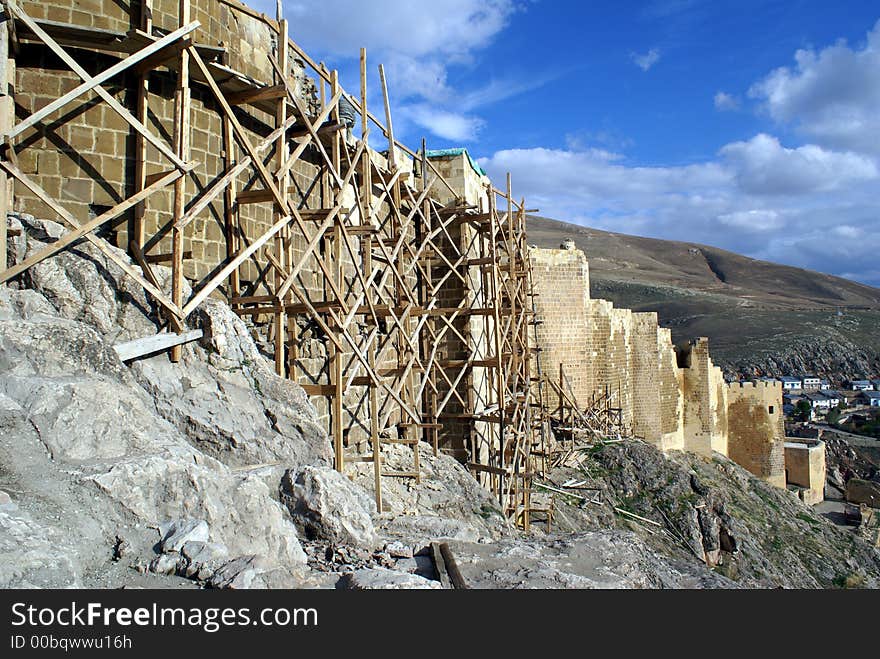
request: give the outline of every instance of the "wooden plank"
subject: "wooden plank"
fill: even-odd
[[[333,396],[336,390],[334,385],[301,384],[300,385],[307,395],[312,396]]]
[[[287,363],[286,337],[288,333],[287,316],[282,307],[274,316],[274,357],[276,373],[282,377],[286,377]],[[289,267],[291,255],[288,250],[290,229],[287,225],[275,236],[275,248],[279,262],[284,269]],[[288,22],[282,19],[280,1],[277,10],[279,45],[278,58],[283,62],[286,70],[288,60],[288,49],[287,40]],[[289,148],[283,131],[279,136],[275,146],[275,164],[279,171],[284,164]],[[274,108],[276,129],[284,126],[287,118],[287,106],[283,94],[272,99],[277,101]],[[289,199],[289,175],[286,174],[277,180],[282,199],[286,204]],[[284,275],[276,271],[274,284],[279,301],[284,301],[285,295],[278,291]],[[286,85],[287,71],[275,68],[285,95],[289,91]],[[286,207],[274,208],[274,218],[278,218],[286,211]]]
[[[383,95],[387,128],[385,134],[388,139],[389,145],[389,156],[388,158],[390,170],[394,173],[397,169],[396,160],[396,151],[391,112],[385,73],[384,66],[380,63],[379,68],[380,81]]]
[[[0,20],[0,131],[4,132],[9,129],[14,116],[14,103],[11,95],[13,89],[10,53],[10,35],[8,22],[12,20],[10,15],[4,11]],[[0,275],[4,272],[8,266],[7,257],[7,212],[13,209],[11,194],[11,181],[8,177],[5,170],[0,169]],[[0,159],[7,157],[6,150],[13,148],[11,144],[0,144]]]
[[[173,256],[171,253],[160,253],[154,254],[146,255],[144,259],[147,264],[159,264],[171,261]],[[184,259],[192,259],[192,251],[186,251],[182,254]]]
[[[503,475],[505,476],[511,473],[508,469],[504,469],[492,466],[475,463],[468,463],[467,467],[472,470],[487,473],[498,475]]]
[[[262,189],[243,190],[237,194],[237,203],[240,205],[244,205],[256,203],[264,203],[270,201],[274,201],[274,196],[271,191]]]
[[[143,135],[138,132],[135,142],[135,191],[139,192],[149,185],[146,169],[147,153],[147,143]],[[149,82],[149,74],[139,76],[137,83],[136,118],[145,127],[148,120]],[[146,213],[146,200],[136,206],[133,213],[133,234],[130,238],[140,252],[146,241],[144,218]],[[140,4],[140,27],[147,34],[152,34],[153,23],[152,12],[152,0],[142,0]]]
[[[437,577],[444,589],[451,589],[452,585],[449,576],[443,555],[440,547],[440,543],[436,542],[431,542],[430,546],[431,550],[431,554],[434,564]]]
[[[203,330],[199,329],[179,334],[175,333],[167,333],[154,335],[115,345],[113,347],[120,359],[125,362],[147,355],[163,351],[169,348],[178,347],[182,345],[203,338]]]
[[[467,589],[469,588],[462,574],[448,544],[444,541],[439,547],[452,587],[456,589]]]
[[[390,471],[386,472],[382,472],[381,475],[385,477],[400,478],[418,478],[420,472],[410,471]]]
[[[282,84],[274,84],[229,94],[225,97],[231,105],[238,105],[254,103],[258,101],[283,99],[286,95],[286,87]]]

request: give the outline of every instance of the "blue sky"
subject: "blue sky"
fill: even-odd
[[[397,136],[415,147],[423,135],[431,148],[466,145],[497,182],[510,170],[516,193],[547,216],[612,231],[711,244],[756,257],[828,272],[880,286],[880,6],[875,2],[836,2],[804,0],[666,0],[600,3],[541,0],[372,0],[324,0],[320,2],[284,0],[292,36],[314,56],[339,69],[345,88],[358,92],[357,57],[360,46],[368,48],[372,107],[381,109],[375,66],[382,61],[387,70]],[[274,0],[251,0],[252,5],[274,15]]]

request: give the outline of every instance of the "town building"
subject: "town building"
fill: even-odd
[[[802,379],[802,388],[806,390],[820,390],[822,380],[814,375],[805,375]]]
[[[862,391],[859,397],[865,404],[871,407],[880,407],[880,391]]]

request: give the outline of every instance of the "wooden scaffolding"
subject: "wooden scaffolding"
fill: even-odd
[[[3,0],[0,46],[1,109],[0,212],[12,209],[12,180],[46,205],[69,232],[15,266],[0,268],[1,283],[79,241],[88,240],[148,292],[161,312],[171,361],[181,360],[182,343],[193,338],[186,321],[207,297],[221,295],[256,331],[268,334],[277,374],[298,381],[327,414],[337,470],[354,460],[372,463],[377,504],[381,511],[383,478],[421,479],[419,444],[426,442],[436,456],[444,448],[449,420],[466,421],[467,467],[495,494],[510,518],[528,529],[534,456],[544,454],[544,417],[536,387],[531,329],[535,317],[523,200],[514,201],[509,174],[503,191],[487,186],[482,204],[440,204],[432,190],[456,192],[429,158],[424,141],[416,152],[395,140],[385,71],[379,67],[384,123],[367,109],[367,53],[361,50],[359,96],[353,96],[341,88],[338,73],[312,60],[290,37],[280,7],[276,21],[262,17],[277,34],[277,47],[270,57],[274,80],[256,81],[227,66],[223,48],[199,44],[199,22],[192,20],[191,0],[178,0],[177,30],[154,29],[150,0],[142,1],[138,28],[122,34],[31,18],[15,0]],[[133,191],[127,198],[94,217],[76,217],[17,164],[21,138],[70,104],[90,94],[126,123],[137,144]],[[16,48],[20,40],[47,48],[82,81],[71,90],[17,122],[12,111]],[[226,249],[206,278],[185,284],[186,232],[209,206],[222,208]],[[191,158],[191,105],[194,90],[209,97],[222,123],[222,170],[208,172]],[[163,136],[149,126],[152,73],[174,76],[173,134]],[[160,236],[149,233],[144,219],[154,194],[170,190],[173,200],[160,237],[170,239],[170,253],[157,253]],[[309,107],[298,93],[287,62],[293,56],[306,63],[319,88],[316,107]],[[103,87],[121,75],[136,77],[136,100],[130,109]],[[383,454],[392,443],[412,449],[412,470],[394,471],[384,466]],[[127,220],[132,226],[127,247],[135,265],[98,231]],[[113,65],[90,75],[74,55],[91,49],[114,55]],[[250,107],[273,116],[273,126],[258,137],[242,122]],[[258,233],[239,216],[247,205],[262,205],[272,221]],[[309,195],[296,194],[295,173],[302,158],[317,172]],[[148,173],[146,150],[161,154],[168,166],[162,172]],[[152,265],[160,262],[171,266],[171,287],[162,287]],[[259,276],[244,280],[243,264],[256,263]],[[377,154],[369,140],[388,141],[387,154]],[[360,115],[360,126],[346,124],[348,107]],[[6,222],[0,222],[0,253],[6,253]],[[259,15],[233,2],[232,9]],[[198,174],[200,185],[186,184]]]

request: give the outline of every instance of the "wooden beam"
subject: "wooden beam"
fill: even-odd
[[[202,339],[204,330],[198,329],[179,334],[175,333],[166,333],[158,334],[115,345],[113,347],[120,359],[125,362],[147,355],[166,350],[170,348],[179,347],[183,344]]]
[[[31,115],[4,133],[3,139],[10,140],[86,92],[93,90],[131,125],[176,165],[180,168],[185,167],[185,160],[176,157],[160,139],[156,137],[108,93],[100,85],[156,52],[160,51],[197,29],[200,24],[196,21],[186,25],[158,40],[153,44],[122,60],[94,77],[90,76],[46,34],[18,7],[11,5],[16,14],[25,21],[30,21],[29,25],[44,41],[83,81],[80,85]]]
[[[394,173],[397,169],[396,158],[396,149],[392,121],[391,111],[385,74],[384,65],[379,64],[379,72],[384,102],[387,129],[386,134],[389,144],[389,154],[388,158],[390,170]]]
[[[230,105],[238,105],[254,103],[259,101],[268,100],[275,100],[284,98],[287,94],[285,84],[275,84],[228,94],[226,97]]]
[[[147,148],[147,142],[142,134],[138,132],[136,136],[135,149],[135,191],[139,192],[149,185],[146,172]],[[136,118],[145,127],[148,119],[149,81],[149,73],[140,76],[137,85]],[[128,237],[136,244],[139,250],[143,248],[146,239],[144,219],[146,212],[146,201],[140,203],[135,207],[133,215],[133,236]],[[140,27],[147,34],[151,35],[153,23],[152,12],[152,0],[141,0],[140,11]]]
[[[434,564],[437,577],[444,589],[451,589],[452,586],[446,566],[444,557],[440,548],[440,543],[436,542],[431,542],[430,546],[431,554]]]
[[[190,143],[190,101],[191,97],[189,67],[190,54],[188,49],[184,49],[180,51],[174,106],[175,110],[174,130],[173,134],[175,155],[184,162],[189,157]],[[181,307],[183,303],[183,293],[184,277],[183,270],[184,228],[181,223],[185,216],[186,194],[186,180],[180,177],[174,184],[172,231],[172,300],[176,306]],[[178,17],[179,25],[184,26],[189,22],[191,9],[190,0],[178,0]],[[179,362],[182,355],[182,348],[178,344],[171,349],[170,358],[172,362]]]
[[[182,172],[174,170],[151,186],[134,195],[96,218],[78,227],[16,265],[0,273],[0,283],[5,282],[23,272],[34,265],[56,254],[64,248],[91,233],[102,225],[120,215],[159,189],[182,177]]]
[[[14,102],[12,96],[14,85],[10,45],[10,23],[12,19],[8,12],[3,11],[0,21],[0,131],[4,132],[8,130],[14,117]],[[0,169],[0,275],[4,272],[8,266],[7,257],[7,212],[13,209],[11,194],[12,190],[12,180],[8,178],[5,170]],[[11,143],[0,144],[0,159],[7,157],[6,150],[14,148]]]
[[[456,589],[467,589],[469,588],[461,572],[448,544],[444,541],[439,547],[452,587]]]
[[[312,396],[333,396],[336,391],[335,385],[305,384],[300,385],[307,395]]]

